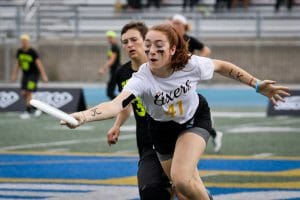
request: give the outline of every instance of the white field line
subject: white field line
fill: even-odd
[[[274,132],[272,133],[285,132],[293,132],[300,133],[300,129],[299,128],[285,127],[274,127],[276,126],[268,127],[252,127],[246,126],[248,127],[238,127],[230,129],[228,129],[224,132],[229,133],[238,133],[236,134],[243,133],[251,133],[255,132],[260,133],[269,133]]]
[[[134,125],[125,125],[127,126],[122,126],[120,129],[121,132],[135,132],[136,130],[136,126]]]
[[[1,146],[0,151],[8,151],[22,149],[28,149],[40,147],[47,147],[56,146],[71,145],[83,143],[92,143],[105,142],[107,141],[106,137],[104,138],[97,138],[81,140],[69,140],[53,142],[45,143],[28,144],[22,145],[18,145],[2,147]],[[120,140],[130,140],[136,137],[134,136],[136,135],[132,134],[130,135],[121,135],[119,139]]]
[[[65,126],[64,126],[57,124],[57,126],[47,126],[43,129],[50,130],[70,130]],[[93,126],[88,126],[84,125],[86,126],[81,126],[75,129],[72,129],[72,131],[88,131],[95,130],[95,127]]]
[[[271,153],[262,153],[258,154],[255,154],[251,157],[256,158],[268,158],[273,156],[275,154]]]
[[[4,183],[5,184],[0,184],[0,191],[0,195],[25,196],[30,196],[34,197],[41,196],[49,197],[45,199],[58,200],[64,199],[65,200],[71,199],[73,200],[96,199],[112,199],[119,200],[130,199],[134,199],[138,198],[138,190],[136,186],[105,186],[87,185],[65,184],[20,184],[16,183],[12,184],[8,184]],[[68,190],[72,193],[61,193],[57,191],[56,192],[38,191],[1,191],[7,189],[32,190]],[[74,191],[74,193],[71,192]]]
[[[234,200],[249,200],[260,199],[269,200],[288,199],[300,199],[300,191],[287,191],[289,190],[283,191],[278,191],[274,190],[276,191],[262,191],[246,192],[242,192],[234,194],[227,194],[215,195],[214,198],[216,200],[229,200],[227,199]]]
[[[235,118],[259,118],[266,117],[266,113],[264,112],[212,112],[212,116],[214,117],[218,117]]]

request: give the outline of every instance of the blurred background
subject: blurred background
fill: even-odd
[[[74,130],[59,126],[59,121],[45,114],[40,117],[32,117],[26,120],[20,118],[19,112],[25,110],[24,102],[20,95],[20,82],[10,82],[13,67],[16,61],[16,52],[20,45],[19,36],[25,33],[31,36],[31,44],[38,52],[49,78],[49,83],[39,83],[39,89],[34,97],[42,100],[67,112],[75,112],[108,100],[105,91],[108,76],[99,76],[98,71],[107,61],[109,46],[105,34],[109,30],[116,31],[120,46],[120,31],[123,25],[132,20],[142,20],[149,26],[167,21],[176,13],[184,15],[191,27],[188,34],[197,38],[212,50],[210,57],[230,61],[240,66],[258,78],[274,80],[293,89],[292,97],[286,98],[287,102],[277,109],[269,104],[270,110],[286,116],[269,116],[267,111],[268,99],[257,93],[251,88],[234,81],[216,75],[212,80],[199,85],[198,91],[205,96],[210,104],[215,128],[224,133],[220,151],[215,152],[214,145],[210,140],[205,154],[198,167],[204,182],[216,200],[240,199],[289,200],[300,199],[300,147],[299,143],[300,123],[300,66],[300,0],[127,0],[0,0],[0,199],[94,199],[135,200],[139,199],[136,176],[138,162],[135,131],[135,122],[132,116],[122,128],[118,145],[108,146],[106,134],[113,124],[114,119],[103,122],[90,123]],[[122,51],[122,64],[129,60]]]
[[[299,53],[300,49],[300,0],[293,0],[289,7],[289,1],[282,0],[280,7],[276,7],[277,0],[198,0],[191,8],[188,0],[185,8],[182,0],[166,0],[150,1],[150,6],[146,0],[18,0],[0,0],[0,82],[5,83],[9,82],[12,67],[15,62],[15,56],[16,50],[19,46],[19,36],[24,32],[31,36],[33,45],[38,51],[51,81],[102,83],[105,79],[98,76],[96,72],[106,61],[108,45],[104,35],[107,30],[113,30],[118,33],[123,25],[131,20],[144,20],[148,26],[166,21],[177,12],[186,16],[192,28],[189,34],[196,37],[208,46],[212,51],[211,57],[230,61],[242,67],[259,78],[274,79],[281,83],[294,84],[299,83],[300,77],[299,68],[296,63],[300,63]],[[231,80],[216,76],[213,83],[231,83]],[[122,59],[124,64],[127,59],[124,55]]]

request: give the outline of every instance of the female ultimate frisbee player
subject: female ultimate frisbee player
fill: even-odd
[[[139,155],[139,160],[137,176],[140,199],[143,200],[151,200],[155,199],[166,200],[171,200],[171,185],[167,176],[164,172],[161,166],[155,151],[153,148],[153,143],[147,131],[147,121],[148,115],[145,108],[142,103],[140,98],[136,98],[132,103],[132,108],[136,122],[136,139]],[[120,93],[128,81],[132,76],[132,74],[136,72],[142,64],[147,62],[147,58],[144,47],[144,41],[148,28],[143,22],[131,22],[124,25],[121,31],[121,41],[123,49],[130,59],[130,61],[121,66],[117,71],[115,75],[116,80]],[[131,110],[130,107],[124,110],[118,115],[114,124],[107,134],[108,144],[115,144],[118,140],[121,126],[131,114]]]
[[[145,42],[146,51],[148,62],[142,65],[137,73],[133,74],[132,78],[128,82],[121,93],[114,99],[109,102],[102,103],[90,109],[72,114],[79,121],[79,125],[87,122],[107,119],[115,116],[127,107],[136,97],[140,97],[150,117],[148,124],[148,130],[154,144],[155,149],[161,164],[176,190],[182,194],[182,199],[197,200],[208,200],[209,198],[204,185],[198,173],[197,164],[201,157],[205,149],[211,127],[210,111],[208,105],[202,102],[196,91],[197,84],[203,80],[212,79],[214,71],[224,76],[237,80],[254,88],[263,95],[267,97],[277,106],[276,100],[284,101],[283,96],[289,96],[289,89],[285,87],[275,85],[275,81],[267,80],[260,81],[239,67],[229,62],[191,55],[188,50],[186,43],[180,34],[169,24],[160,24],[152,27],[146,35]],[[71,128],[75,128],[76,126],[61,122]]]

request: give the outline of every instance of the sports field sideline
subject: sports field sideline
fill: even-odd
[[[70,130],[60,126],[57,120],[46,115],[28,120],[20,120],[17,113],[0,113],[0,199],[132,199],[138,199],[138,192],[136,186],[137,154],[134,131],[134,120],[130,119],[123,128],[122,135],[117,145],[109,147],[106,142],[106,132],[111,126],[114,120],[108,120],[104,122],[96,122],[85,125],[75,130]],[[206,154],[199,164],[199,172],[208,188],[217,200],[226,199],[265,199],[273,200],[284,199],[294,200],[300,198],[300,147],[299,143],[300,125],[300,118],[278,117],[266,117],[265,110],[267,101],[263,98],[255,96],[255,92],[242,89],[221,89],[213,90],[209,89],[201,91],[211,103],[216,128],[224,133],[223,147],[220,154],[214,154],[210,142]],[[86,88],[84,91],[87,103],[92,105],[102,100],[93,97],[96,88]],[[102,87],[98,93],[104,92]]]

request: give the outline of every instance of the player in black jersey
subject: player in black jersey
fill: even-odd
[[[175,14],[171,19],[172,24],[173,24],[176,29],[183,37],[188,43],[188,48],[190,53],[197,55],[207,57],[211,54],[211,50],[203,43],[197,39],[187,34],[187,33],[190,29],[190,27],[188,23],[186,18],[183,15],[179,14]]]
[[[184,39],[188,42],[188,48],[190,53],[194,54],[207,57],[211,54],[211,50],[200,41],[193,37],[186,34],[186,33],[189,29],[189,26],[186,19],[183,15],[177,14],[175,14],[172,18],[172,23],[178,32],[182,34]],[[217,152],[221,151],[223,134],[221,131],[216,131],[213,127],[210,132],[211,135],[213,140],[212,141],[214,147],[214,151]]]
[[[40,74],[43,81],[45,82],[49,81],[47,75],[41,62],[37,51],[30,46],[30,38],[27,34],[23,34],[20,38],[22,47],[18,49],[16,56],[17,61],[14,67],[11,79],[12,81],[16,81],[20,67],[22,71],[21,92],[24,99],[26,107],[26,111],[19,116],[23,119],[27,119],[30,118],[30,115],[33,109],[29,103],[32,98],[32,93],[37,90],[37,85]],[[39,110],[35,110],[34,116],[39,116],[42,112]]]
[[[140,98],[136,98],[131,105],[136,121],[136,138],[139,155],[138,174],[137,172],[139,193],[142,200],[154,200],[152,199],[169,200],[171,197],[171,192],[169,179],[167,177],[164,173],[156,154],[155,150],[153,148],[153,143],[147,132],[147,123],[148,115],[142,103]],[[143,22],[132,22],[125,25],[121,32],[121,39],[123,48],[131,60],[119,68],[116,74],[116,80],[119,90],[121,91],[134,72],[136,72],[143,63],[147,62],[147,58],[144,49],[144,39],[148,29]],[[114,125],[109,131],[107,135],[109,145],[117,142],[120,132],[120,127],[130,115],[131,111],[130,106],[129,109],[125,110],[120,114],[118,115]]]
[[[100,75],[105,75],[109,70],[110,75],[109,80],[107,84],[107,88],[106,91],[107,95],[110,99],[114,99],[116,95],[115,94],[116,83],[115,76],[116,71],[120,65],[120,50],[117,41],[116,37],[117,37],[116,33],[113,31],[107,31],[106,34],[108,43],[110,44],[110,48],[107,53],[108,60],[107,61],[104,66],[99,69],[99,71],[98,71]]]

